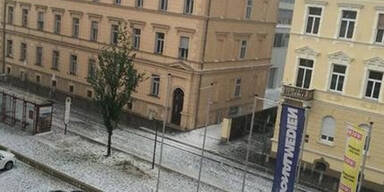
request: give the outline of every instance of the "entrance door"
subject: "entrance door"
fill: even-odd
[[[171,123],[175,124],[176,125],[180,125],[181,119],[181,113],[183,109],[184,95],[183,91],[179,88],[175,90],[173,94],[173,101],[172,114]]]

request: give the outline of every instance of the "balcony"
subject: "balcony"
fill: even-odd
[[[310,90],[297,87],[286,85],[283,86],[283,91],[282,95],[286,97],[292,98],[305,101],[311,101],[313,98],[314,94],[314,90]]]

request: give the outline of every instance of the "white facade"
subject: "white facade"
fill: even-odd
[[[266,98],[277,101],[280,97],[282,85],[282,78],[284,70],[286,56],[288,45],[289,35],[291,27],[292,13],[293,15],[294,0],[280,0],[279,6],[278,17],[278,23],[276,27],[275,38],[272,53],[271,63],[272,65],[270,70],[268,83],[265,95],[265,99]],[[268,102],[264,102],[264,109],[267,109],[278,105],[273,103]]]

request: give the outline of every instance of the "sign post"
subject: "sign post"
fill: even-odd
[[[70,119],[70,113],[71,101],[71,97],[67,96],[69,97],[66,97],[65,104],[64,122],[65,126],[64,134],[66,135],[67,131],[67,127],[69,123]]]
[[[365,138],[368,140],[364,142],[367,144],[366,152],[365,150],[363,161],[362,163],[361,174],[359,181],[358,188],[357,192],[360,192],[362,187],[364,176],[365,166],[366,168],[367,153],[369,149],[370,141],[372,133],[373,123],[374,122],[370,122],[368,133],[368,136]]]
[[[275,172],[273,185],[272,192],[294,192],[294,187],[297,169],[297,166],[300,154],[300,148],[302,140],[304,128],[305,120],[305,109],[288,105],[286,104],[282,104],[282,108],[280,124],[279,140],[277,153],[276,168]]]

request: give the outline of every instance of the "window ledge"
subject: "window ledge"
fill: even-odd
[[[318,139],[317,142],[319,144],[334,148],[335,147],[335,143],[333,141],[332,143],[330,142],[324,141],[320,139]]]
[[[149,94],[147,95],[154,98],[160,99],[161,98],[157,95]]]

